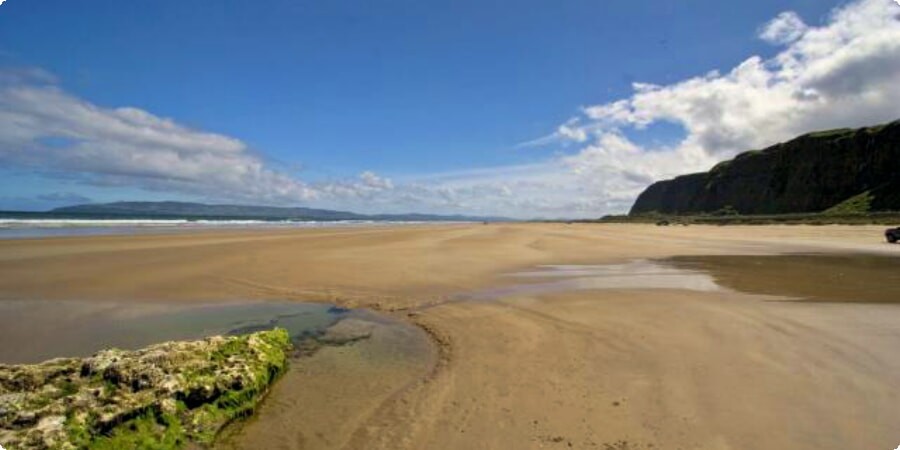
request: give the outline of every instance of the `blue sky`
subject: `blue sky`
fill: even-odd
[[[17,128],[8,134],[27,134],[31,140],[0,140],[0,208],[38,209],[84,200],[178,199],[320,206],[359,210],[494,213],[521,216],[590,216],[623,210],[637,187],[609,194],[610,186],[568,186],[559,171],[575,170],[569,158],[589,158],[605,139],[622,138],[642,154],[684,153],[687,140],[703,141],[696,124],[670,111],[645,119],[620,120],[610,127],[591,108],[637,97],[636,82],[668,88],[717,70],[722,78],[756,55],[764,62],[803,43],[803,36],[764,38],[764,30],[786,10],[802,22],[783,21],[791,32],[842,25],[832,9],[843,3],[818,0],[733,2],[710,1],[468,1],[446,2],[418,1],[164,1],[152,2],[33,0],[8,0],[0,6],[0,70],[7,72],[1,90],[34,89],[35,96],[0,99],[11,117],[29,116],[27,133]],[[219,152],[181,141],[158,171],[124,169],[121,153],[161,152],[159,144],[110,133],[123,106],[153,117],[127,115],[131,133],[159,126],[157,137],[167,142],[165,120],[179,128],[171,133],[187,140],[212,135],[240,143],[220,151],[242,156],[212,163],[245,167],[236,176],[203,185],[206,160],[196,161],[190,152]],[[111,119],[109,129],[84,131],[84,124],[47,125],[56,120],[27,102],[38,99],[91,109]],[[767,143],[799,130],[789,126],[759,140],[730,136],[724,138],[733,148],[700,148],[710,158],[687,158],[681,168],[688,172],[757,143]],[[883,7],[885,33],[896,31],[891,0],[847,3],[866,14]],[[559,198],[571,198],[572,188],[585,198],[570,211],[549,206]],[[845,116],[819,122],[799,120],[801,128],[845,124]],[[850,121],[897,119],[896,108]],[[666,171],[633,174],[643,183],[681,170]],[[557,190],[531,203],[503,199],[536,197],[556,185]],[[168,163],[177,182],[160,182]],[[891,75],[894,67],[872,67],[864,70]],[[586,135],[560,136],[561,129],[582,131]],[[873,60],[884,57],[892,48],[874,51]],[[535,180],[551,186],[528,190]],[[89,162],[105,158],[116,160],[95,166]]]

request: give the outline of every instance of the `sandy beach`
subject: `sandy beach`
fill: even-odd
[[[897,420],[900,415],[900,305],[889,302],[789,301],[776,295],[784,282],[766,265],[711,275],[723,288],[708,290],[631,286],[532,293],[518,291],[488,299],[466,300],[468,294],[522,282],[506,275],[546,265],[602,265],[685,256],[746,255],[762,256],[789,253],[865,254],[884,257],[890,273],[899,267],[898,248],[882,243],[882,227],[846,226],[659,227],[644,225],[544,224],[468,224],[379,228],[213,231],[164,235],[74,237],[0,241],[0,300],[201,302],[235,299],[314,301],[369,308],[422,327],[432,338],[436,356],[426,370],[400,371],[410,380],[393,380],[391,367],[378,366],[379,379],[373,379],[363,363],[348,367],[341,355],[353,352],[352,347],[326,348],[306,362],[310,392],[294,392],[299,422],[264,428],[250,421],[245,431],[256,440],[236,439],[231,445],[246,448],[520,449],[525,448],[672,449],[888,449],[900,444]],[[268,409],[290,410],[275,391],[255,420],[264,421]],[[808,282],[798,291],[785,290],[815,297],[818,283]],[[815,272],[825,292],[829,272]],[[304,390],[301,379],[290,391]]]

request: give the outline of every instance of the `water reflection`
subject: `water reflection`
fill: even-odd
[[[549,265],[506,275],[519,282],[457,296],[456,300],[493,300],[508,297],[550,294],[571,291],[625,289],[675,289],[701,291],[731,290],[752,294],[766,295],[781,300],[872,303],[900,303],[900,257],[869,254],[787,254],[783,255],[738,255],[682,256],[658,260],[638,260],[617,264],[595,265]]]
[[[522,295],[537,295],[580,290],[613,289],[682,289],[700,291],[712,291],[720,289],[711,275],[699,270],[681,268],[668,264],[650,260],[635,260],[628,263],[600,265],[555,265],[539,266],[536,270],[512,273],[507,276],[523,281],[523,283],[488,289],[466,294],[463,298],[478,300],[489,300]]]
[[[353,312],[329,305],[294,302],[252,302],[184,305],[168,303],[123,302],[117,303],[72,301],[6,300],[0,302],[0,328],[4,336],[0,340],[0,363],[15,363],[38,362],[55,357],[87,356],[101,349],[114,347],[133,349],[164,341],[197,339],[216,334],[241,334],[279,327],[286,328],[296,340],[319,333]]]
[[[668,259],[661,262],[681,270],[702,271],[711,275],[718,284],[737,291],[782,297],[797,300],[833,302],[886,303],[900,303],[900,257],[868,254],[789,254],[785,255],[680,256]]]

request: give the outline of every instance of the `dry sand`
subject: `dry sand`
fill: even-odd
[[[332,301],[343,305],[372,307],[415,322],[430,332],[440,349],[437,365],[413,382],[375,382],[363,374],[338,373],[340,349],[327,349],[316,357],[330,363],[308,371],[317,395],[306,396],[305,411],[322,411],[314,426],[280,427],[294,438],[259,442],[255,448],[320,448],[459,449],[493,448],[708,449],[890,449],[900,442],[900,304],[774,302],[769,298],[726,290],[709,292],[650,289],[593,290],[518,296],[490,301],[445,302],[457,294],[513,282],[502,274],[543,264],[597,264],[680,255],[773,254],[787,252],[845,252],[896,253],[900,248],[881,244],[881,227],[805,226],[732,227],[661,227],[630,225],[498,224],[326,230],[215,232],[159,236],[127,236],[0,241],[0,299],[160,300],[179,301],[244,298]]]

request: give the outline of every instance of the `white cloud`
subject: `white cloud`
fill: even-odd
[[[390,179],[381,177],[370,171],[366,171],[360,174],[360,179],[363,185],[368,188],[374,190],[388,190],[393,189],[393,184]]]
[[[787,44],[795,41],[801,37],[807,30],[807,26],[803,21],[795,12],[789,11],[780,14],[761,29],[759,36],[762,39],[773,44]]]
[[[625,126],[640,126],[664,120],[682,124],[689,134],[675,151],[700,151],[713,155],[732,155],[736,152],[773,143],[813,129],[864,125],[897,118],[900,111],[900,46],[900,23],[897,8],[886,0],[862,0],[834,11],[827,23],[819,27],[807,27],[792,13],[783,13],[764,29],[763,36],[789,44],[773,58],[766,60],[754,55],[725,74],[713,73],[664,86],[644,84],[635,85],[635,94],[629,99],[586,108],[585,113],[593,125],[608,129]]]
[[[558,126],[557,133],[560,137],[577,142],[582,143],[588,140],[588,135],[585,129],[574,126],[578,123],[575,121],[570,121],[569,123]]]
[[[8,75],[0,89],[0,159],[4,164],[32,167],[45,171],[75,174],[86,182],[101,185],[130,185],[152,190],[173,191],[219,198],[252,199],[263,202],[303,201],[316,198],[317,193],[304,183],[271,169],[240,140],[218,134],[194,130],[136,108],[102,108],[68,94],[44,78],[24,77],[20,71],[14,77]]]
[[[355,206],[363,206],[365,210],[371,209],[364,207],[375,197],[395,188],[391,179],[382,177],[370,171],[364,171],[354,180],[343,180],[324,182],[316,184],[312,187],[333,201],[340,201],[352,204],[355,200],[366,200],[365,204]]]
[[[146,190],[184,194],[207,200],[286,205],[317,204],[336,207],[368,199],[394,189],[393,181],[370,171],[362,172],[358,178],[315,183],[307,183],[273,168],[242,141],[232,137],[190,128],[134,107],[103,108],[62,91],[53,76],[37,68],[0,70],[0,163],[7,167],[31,168],[55,177],[68,177],[87,184],[112,187],[138,187]]]

